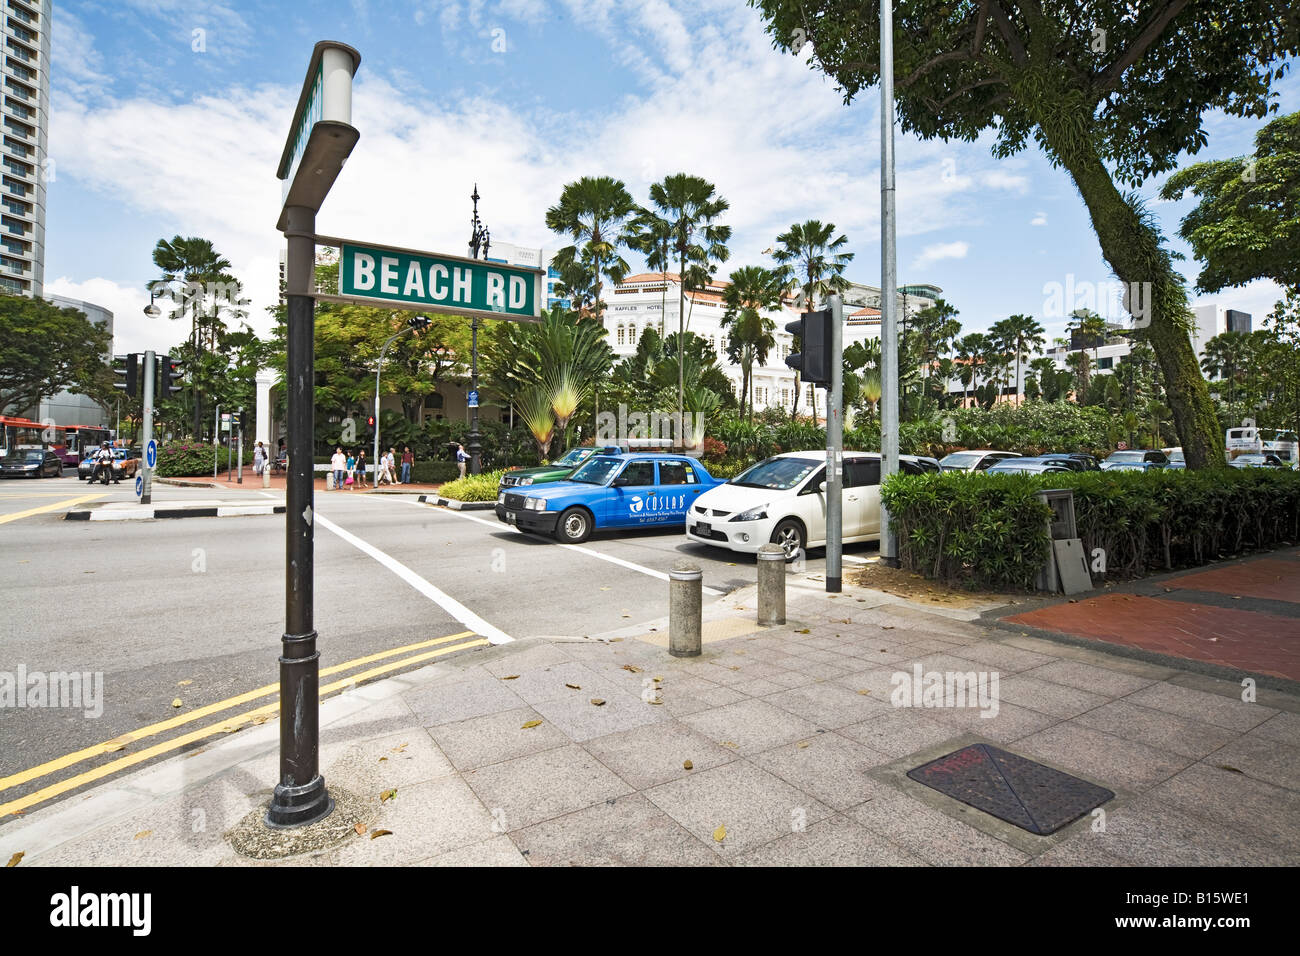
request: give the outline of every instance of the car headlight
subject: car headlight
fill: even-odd
[[[766,505],[737,514],[728,520],[733,522],[742,521],[748,521],[764,519],[767,517],[766,509]]]
[[[518,480],[518,485],[531,485],[534,479],[531,477],[523,477]]]
[[[504,504],[505,500],[505,492],[499,492],[497,499],[497,504]]]
[[[540,511],[545,510],[546,504],[545,500],[540,498],[525,498],[525,509]]]

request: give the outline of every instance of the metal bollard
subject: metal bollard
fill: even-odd
[[[669,654],[676,657],[688,657],[699,656],[702,651],[701,617],[702,611],[702,571],[699,566],[693,563],[683,561],[675,564],[669,574]]]
[[[786,580],[786,554],[780,546],[773,544],[766,544],[757,552],[758,624],[769,626],[786,624],[786,598],[785,594]]]

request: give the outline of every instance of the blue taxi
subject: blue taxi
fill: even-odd
[[[526,531],[553,535],[560,543],[582,543],[597,529],[649,527],[660,525],[680,527],[690,506],[700,494],[721,483],[697,460],[688,456],[658,453],[595,454],[564,481],[516,490],[501,490],[497,500],[499,520]]]

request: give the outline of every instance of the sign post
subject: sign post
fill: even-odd
[[[286,620],[280,659],[280,774],[265,819],[267,826],[283,828],[312,824],[329,815],[334,805],[319,771],[319,660],[314,623],[313,455],[314,425],[314,321],[315,217],[360,134],[351,124],[352,80],[361,59],[355,48],[324,40],[315,45],[277,174],[284,183],[284,203],[277,227],[287,239],[286,299],[287,303],[287,449],[289,464],[286,488]]]
[[[842,344],[843,328],[843,311],[841,295],[831,295],[830,351],[829,362],[831,379],[827,394],[826,430],[827,434],[827,531],[825,589],[828,593],[842,592],[842,491],[844,487],[842,386],[843,378]]]
[[[156,357],[154,352],[146,351],[144,359],[143,416],[141,436],[147,450],[147,455],[138,492],[141,504],[151,504],[151,475],[156,459],[156,445],[152,437],[153,406],[155,399],[155,377]]]

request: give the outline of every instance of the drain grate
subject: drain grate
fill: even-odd
[[[906,776],[946,795],[1038,835],[1053,833],[1114,797],[1114,792],[1047,766],[989,745],[977,744],[956,751],[909,771]]]

